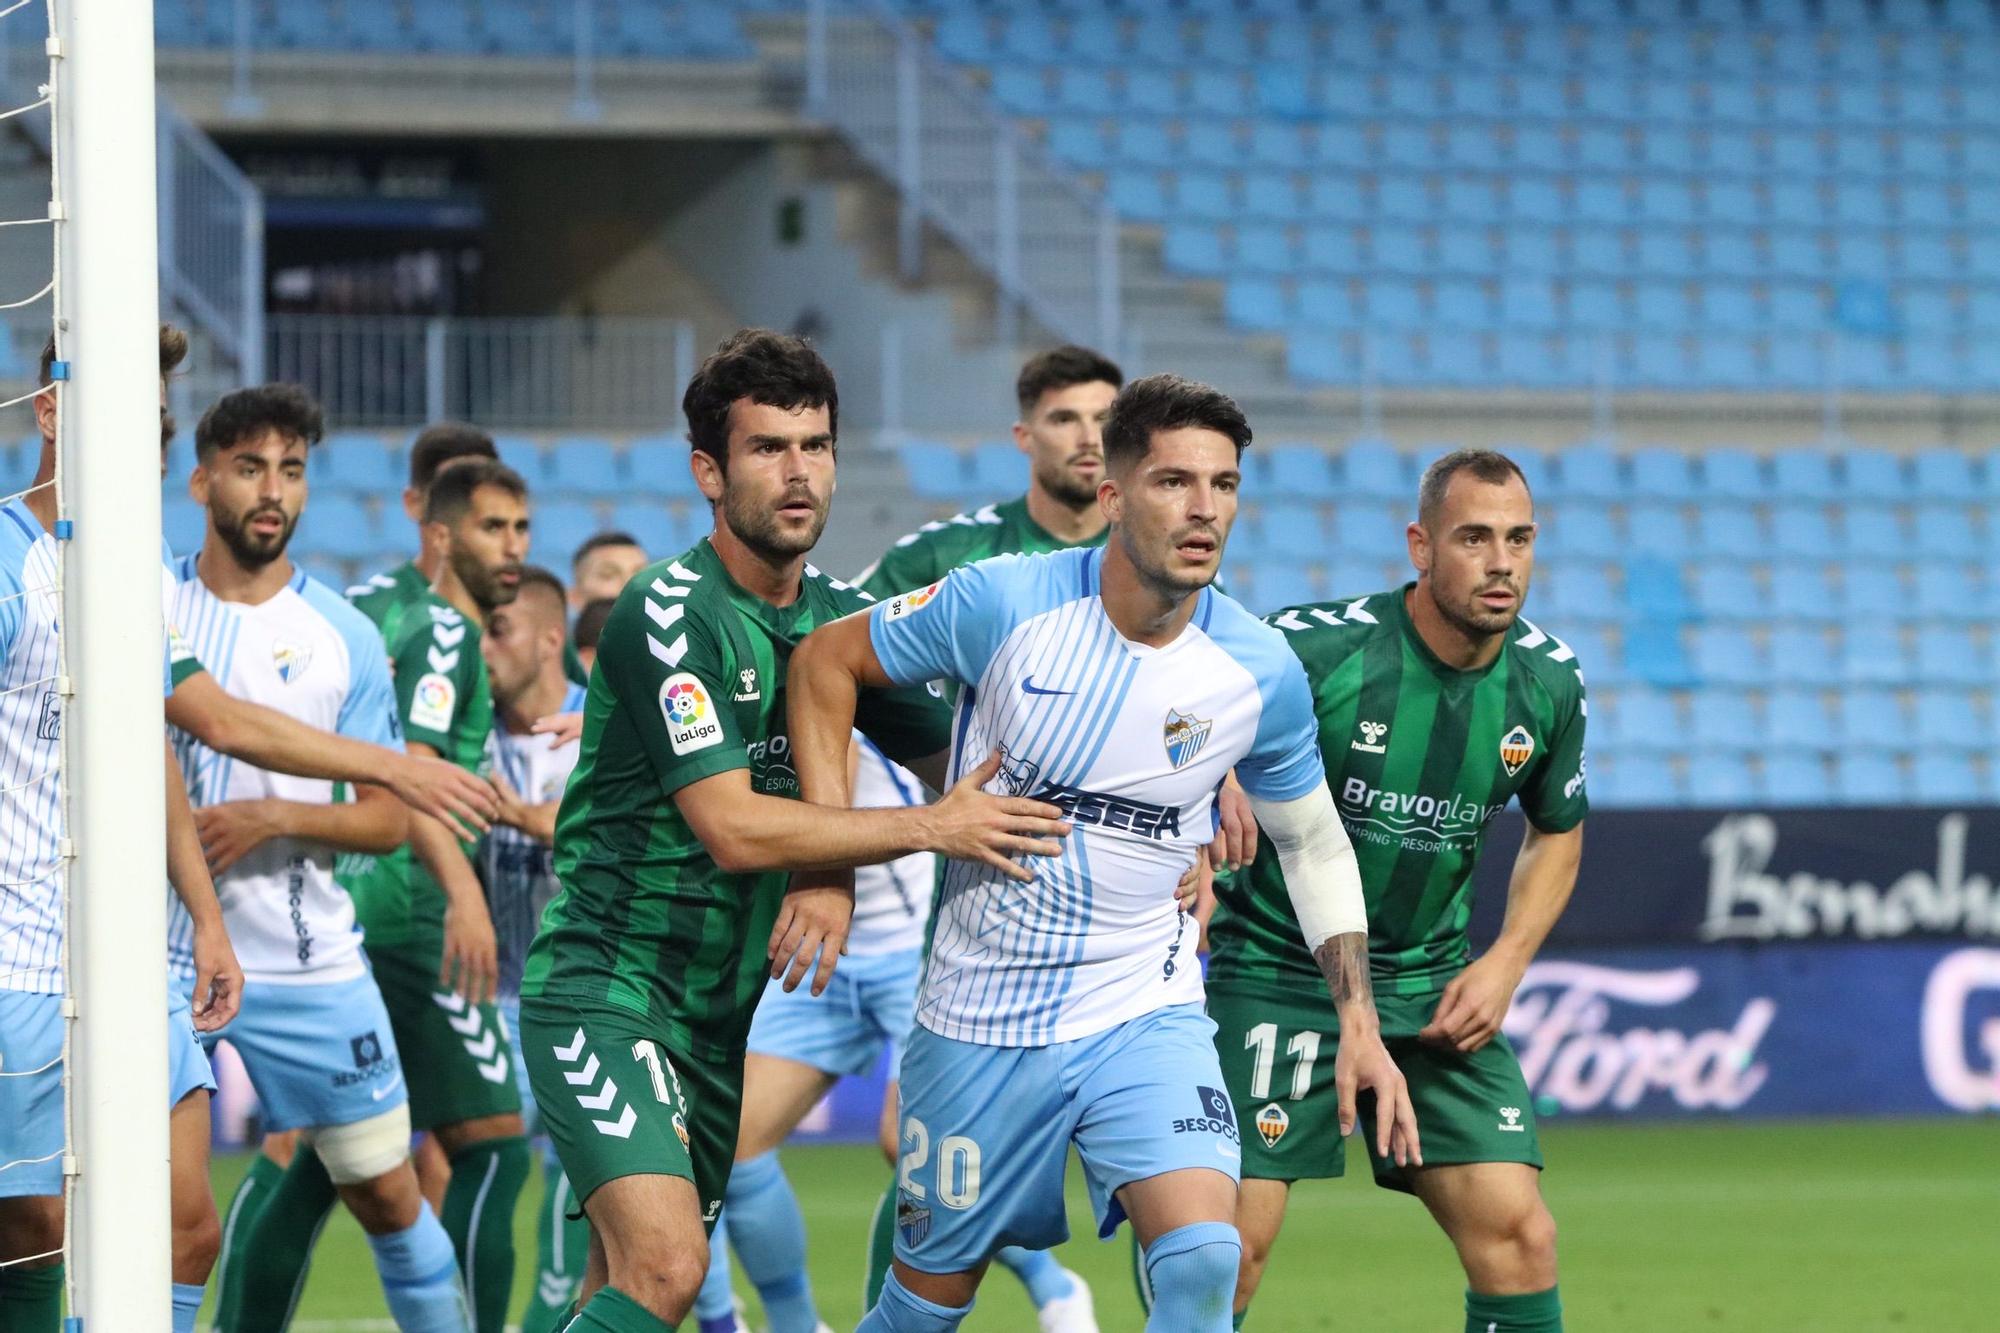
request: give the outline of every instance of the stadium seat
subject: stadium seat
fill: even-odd
[[[1686,803],[1694,806],[1727,807],[1749,804],[1756,799],[1756,784],[1745,755],[1698,750],[1690,754],[1686,784]]]
[[[1849,805],[1888,805],[1901,803],[1907,799],[1904,781],[1899,767],[1889,755],[1875,752],[1846,752],[1836,757],[1832,792],[1836,800]]]
[[[354,491],[371,496],[400,491],[408,481],[399,454],[388,447],[382,437],[373,434],[337,433],[328,436],[312,453],[311,478],[316,483]]]
[[[1768,707],[1768,743],[1777,750],[1831,750],[1836,742],[1836,718],[1820,695],[1793,688],[1776,690],[1770,697]]]
[[[1918,678],[1927,684],[1964,686],[1991,685],[1994,679],[1988,656],[1965,628],[1930,626],[1919,630],[1915,648],[1915,662]]]
[[[1936,446],[1919,451],[1914,460],[1913,490],[1918,499],[1962,502],[1977,491],[1979,483],[1972,458],[1957,449]],[[1920,535],[1923,527],[1920,515],[1917,526]]]
[[[1731,558],[1741,560],[1765,560],[1770,558],[1770,547],[1756,513],[1747,507],[1711,499],[1697,511],[1697,547],[1705,556]]]
[[[1774,805],[1787,806],[1822,804],[1828,800],[1831,790],[1824,761],[1815,756],[1780,753],[1765,758],[1761,784],[1763,799]]]
[[[688,446],[684,435],[650,435],[636,438],[629,442],[626,456],[627,466],[635,482],[662,497],[699,501],[701,497],[688,462]]]
[[[1826,566],[1819,558],[1807,563],[1785,563],[1777,566],[1772,574],[1770,612],[1777,619],[1810,623],[1830,623],[1840,618],[1840,611]]]
[[[1597,561],[1622,561],[1625,554],[1624,543],[1607,507],[1599,504],[1571,503],[1549,510],[1538,510],[1538,520],[1541,525],[1537,538],[1537,549],[1567,559]]]
[[[1913,605],[1896,566],[1865,559],[1850,563],[1844,567],[1839,594],[1840,613],[1848,624],[1872,621],[1903,621],[1911,616]]]
[[[1886,504],[1851,504],[1846,508],[1842,525],[1842,542],[1845,550],[1854,556],[1880,560],[1899,560],[1907,558],[1911,551],[1910,538],[1896,511]]]
[[[1258,523],[1258,549],[1265,558],[1278,562],[1310,563],[1316,553],[1327,550],[1331,545],[1329,527],[1317,507],[1293,502],[1276,502],[1265,507]],[[1274,490],[1273,494],[1284,494],[1283,490]]]
[[[1696,569],[1694,587],[1694,607],[1706,619],[1746,621],[1759,620],[1768,615],[1765,597],[1750,569],[1738,561],[1706,563]]]
[[[562,565],[583,542],[606,527],[595,505],[575,500],[556,499],[537,502],[532,515],[534,541],[541,560]]]
[[[1657,557],[1668,560],[1683,560],[1693,549],[1690,525],[1685,511],[1678,506],[1658,504],[1641,504],[1630,507],[1627,517],[1627,528],[1630,535],[1630,548],[1636,555]]]
[[[1741,450],[1721,447],[1704,451],[1701,460],[1702,491],[1713,499],[1731,503],[1753,503],[1769,497],[1771,493],[1770,476],[1762,461],[1754,455]]]
[[[1823,560],[1833,558],[1837,552],[1833,531],[1824,504],[1782,503],[1773,511],[1773,532],[1776,553],[1782,557]],[[1786,486],[1781,477],[1778,487],[1779,494],[1790,499],[1804,494]]]
[[[1702,750],[1735,754],[1761,752],[1768,743],[1764,720],[1746,692],[1735,689],[1699,689],[1687,700],[1694,744]]]
[[[1385,443],[1356,440],[1339,453],[1341,472],[1340,494],[1358,498],[1375,498],[1407,502],[1414,489],[1415,479],[1409,473],[1404,456]]]
[[[1847,627],[1843,655],[1844,675],[1849,684],[1873,684],[1888,685],[1909,682],[1912,677],[1911,662],[1895,626],[1887,624],[1865,624]]]
[[[1692,675],[1680,638],[1678,621],[1674,619],[1636,621],[1627,625],[1624,646],[1625,667],[1633,678],[1661,688],[1680,688],[1690,683]],[[1628,584],[1628,607],[1638,610],[1630,597]]]
[[[1988,803],[1992,789],[1966,755],[1939,753],[1927,750],[1916,754],[1912,767],[1910,793],[1919,802],[1934,804],[1969,802]]]
[[[956,500],[966,494],[969,488],[969,478],[964,456],[950,445],[926,442],[911,442],[903,445],[901,451],[907,481],[913,494],[923,499]]]
[[[1267,477],[1274,494],[1302,500],[1331,499],[1342,493],[1335,480],[1326,452],[1316,446],[1281,444],[1272,449],[1266,458]]]
[[[1739,627],[1700,627],[1693,632],[1692,663],[1694,678],[1708,685],[1761,687],[1769,683],[1772,674],[1770,665],[1748,631]]]
[[[1625,759],[1640,755],[1664,755],[1679,752],[1685,744],[1685,729],[1672,695],[1656,690],[1636,688],[1621,690],[1605,707],[1608,743]]]
[[[1684,804],[1685,788],[1663,758],[1656,756],[1606,756],[1602,759],[1593,757],[1590,776],[1593,803],[1615,808],[1655,808]]]
[[[1927,689],[1917,692],[1915,699],[1912,739],[1922,753],[1940,750],[1970,752],[1984,748],[1986,731],[1972,693],[1952,690]]]
[[[612,497],[623,493],[630,487],[620,454],[609,440],[593,437],[570,437],[555,441],[545,455],[544,474],[551,486],[559,490],[590,497]]]
[[[1557,484],[1553,493],[1566,498],[1610,501],[1625,498],[1627,491],[1618,456],[1603,446],[1586,444],[1569,447],[1557,455]]]
[[[1840,682],[1839,660],[1824,628],[1817,625],[1780,624],[1771,630],[1769,651],[1774,673],[1780,678],[1802,687],[1831,686]]]

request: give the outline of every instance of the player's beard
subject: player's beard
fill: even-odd
[[[513,602],[518,594],[518,581],[512,584],[502,582],[502,575],[511,571],[518,577],[521,565],[511,562],[488,568],[471,552],[454,549],[450,557],[452,569],[474,602],[484,611]]]
[[[1181,542],[1197,534],[1211,536],[1216,543],[1218,558],[1224,547],[1224,535],[1217,526],[1206,524],[1185,525],[1164,539],[1164,557],[1157,561],[1147,559],[1144,549],[1146,542],[1128,528],[1121,530],[1121,539],[1125,542],[1126,554],[1142,580],[1166,599],[1177,600],[1198,592],[1213,582],[1216,573],[1176,568],[1170,559]]]
[[[215,529],[239,566],[248,570],[262,569],[283,555],[298,521],[298,515],[287,516],[280,506],[264,505],[252,509],[239,516],[229,515],[218,509],[211,511]],[[276,514],[281,521],[281,529],[267,538],[250,531],[249,524],[263,514]]]
[[[1060,461],[1041,464],[1036,467],[1035,479],[1040,489],[1058,503],[1071,510],[1079,511],[1095,503],[1103,470],[1103,457],[1100,451],[1079,451]],[[1094,479],[1083,478],[1071,469],[1084,458],[1094,458],[1100,466]]]
[[[740,542],[766,560],[781,562],[809,552],[818,542],[829,516],[828,501],[805,488],[793,488],[775,500],[767,502],[726,485],[721,505],[724,522]],[[781,525],[776,512],[778,505],[804,499],[812,504],[814,511],[812,522],[804,532],[787,530]]]
[[[1511,579],[1481,581],[1461,598],[1448,602],[1440,596],[1433,580],[1430,590],[1431,599],[1441,618],[1469,640],[1476,641],[1504,633],[1512,627],[1525,601],[1525,587]],[[1480,593],[1496,587],[1504,587],[1514,593],[1514,601],[1506,611],[1490,611],[1477,600]]]

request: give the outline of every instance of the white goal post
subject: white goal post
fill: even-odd
[[[74,1027],[68,1066],[71,1312],[85,1333],[164,1333],[170,1327],[170,1219],[168,1189],[162,661],[161,547],[153,11],[151,0],[50,0],[58,44],[52,50],[57,271],[54,306],[59,359],[68,365],[59,393],[58,488],[62,519],[62,639],[69,696],[63,711],[63,766],[70,847],[68,957]]]

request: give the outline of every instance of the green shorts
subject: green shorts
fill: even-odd
[[[1243,1177],[1289,1180],[1340,1177],[1345,1169],[1345,1144],[1339,1133],[1335,1076],[1338,1025],[1331,999],[1273,998],[1211,987],[1207,1002],[1224,1076],[1243,1134]],[[1531,1097],[1512,1046],[1503,1035],[1467,1056],[1415,1040],[1441,1000],[1439,992],[1412,996],[1376,996],[1385,1045],[1408,1082],[1426,1166],[1510,1161],[1543,1167]],[[1363,1091],[1358,1104],[1357,1137],[1368,1146],[1378,1186],[1409,1191],[1409,1177],[1391,1158],[1373,1155],[1373,1097]]]
[[[660,1025],[624,1008],[545,994],[521,999],[520,1043],[542,1127],[549,1134],[576,1198],[586,1202],[598,1187],[613,1179],[638,1174],[672,1175],[690,1181],[696,1189],[706,1227],[714,1229],[737,1147],[742,1089],[742,1059],[720,1062],[695,1059],[671,1043]]]
[[[439,985],[442,943],[431,946],[401,943],[366,947],[408,1082],[412,1128],[426,1130],[489,1116],[521,1113],[522,1105],[515,1076],[513,1042],[494,1004],[470,1005],[461,996]]]

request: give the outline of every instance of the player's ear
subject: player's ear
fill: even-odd
[[[1018,450],[1025,455],[1032,455],[1032,445],[1029,430],[1025,422],[1017,421],[1011,427],[1012,438]]]
[[[424,497],[415,487],[406,487],[402,493],[402,503],[407,518],[414,523],[421,525],[423,521]]]
[[[690,469],[699,490],[712,503],[720,501],[724,488],[724,476],[722,468],[714,456],[703,449],[690,449]]]
[[[1098,501],[1109,522],[1117,523],[1122,520],[1123,501],[1117,483],[1107,474],[1100,484],[1098,495]]]
[[[1428,535],[1419,522],[1412,521],[1406,527],[1406,541],[1411,564],[1419,574],[1428,573],[1430,562],[1430,545]]]
[[[210,476],[206,466],[206,461],[198,457],[197,464],[190,474],[187,484],[187,490],[190,497],[205,508],[208,504]]]

